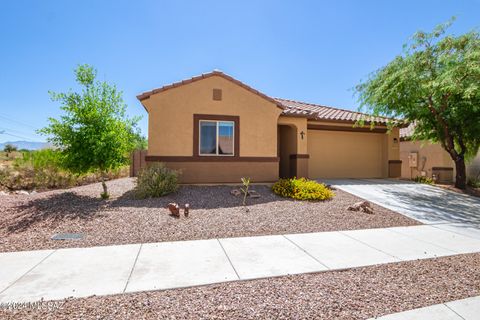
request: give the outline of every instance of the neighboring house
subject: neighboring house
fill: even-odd
[[[401,167],[399,147],[399,129],[395,128],[387,134],[386,118],[370,116],[356,112],[318,105],[270,97],[219,71],[215,71],[143,93],[137,96],[147,111],[149,124],[147,162],[164,162],[168,167],[182,170],[181,183],[210,183],[239,182],[241,177],[249,177],[255,182],[272,182],[281,177],[336,178],[376,178],[399,177]],[[354,127],[355,122],[362,117],[366,120],[365,127]],[[376,125],[372,131],[369,126],[371,120],[375,121]]]
[[[426,176],[431,178],[435,174],[439,182],[452,183],[455,179],[455,165],[449,154],[444,150],[440,143],[432,143],[428,141],[413,141],[410,139],[413,133],[414,126],[412,123],[409,127],[400,129],[400,158],[402,161],[402,178],[412,179],[418,176]],[[480,152],[473,160],[467,163],[467,177],[476,177],[480,172]]]

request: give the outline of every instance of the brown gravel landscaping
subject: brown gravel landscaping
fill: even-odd
[[[59,308],[52,312],[24,309],[15,311],[7,310],[0,310],[0,318],[5,319],[250,319],[363,319],[465,298],[480,295],[480,254],[470,254],[432,259],[397,263],[352,269],[344,271],[336,271],[239,282],[235,282],[182,289],[67,300],[58,303]]]
[[[97,183],[64,190],[57,190],[28,195],[16,195],[0,196],[0,252],[67,247],[83,247],[101,245],[154,242],[244,236],[359,229],[415,225],[420,223],[387,209],[373,205],[374,215],[346,210],[348,206],[362,199],[340,190],[335,191],[336,195],[332,200],[321,202],[295,201],[279,197],[272,193],[268,186],[260,185],[252,186],[261,195],[261,199],[248,199],[249,213],[242,207],[240,198],[230,195],[233,186],[182,186],[178,192],[162,198],[141,200],[133,199],[131,193],[134,183],[133,178],[123,178],[107,182],[112,197],[109,201],[100,200],[101,185]],[[167,204],[173,201],[182,205],[188,202],[191,207],[189,218],[176,219],[168,215]],[[56,233],[82,233],[86,236],[83,240],[55,241],[49,238]]]

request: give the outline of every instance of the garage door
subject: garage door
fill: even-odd
[[[308,152],[310,156],[309,165],[309,178],[378,178],[382,177],[383,154],[385,139],[385,134],[377,133],[373,133],[315,130],[308,130]]]

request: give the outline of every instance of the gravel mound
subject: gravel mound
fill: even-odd
[[[232,186],[182,186],[178,192],[161,198],[140,200],[132,197],[134,178],[123,178],[107,182],[112,198],[106,201],[98,199],[102,189],[99,183],[62,190],[51,191],[28,195],[0,196],[0,251],[14,251],[69,247],[81,247],[105,245],[232,237],[374,228],[415,225],[420,223],[382,207],[373,205],[374,214],[350,211],[346,208],[362,199],[340,190],[335,191],[336,196],[331,200],[323,202],[308,202],[285,199],[273,194],[268,186],[258,185],[251,187],[262,196],[257,199],[248,199],[248,213],[241,204],[242,199],[231,195]],[[190,217],[177,219],[170,216],[166,207],[169,202],[176,202],[182,205],[190,203]],[[82,233],[85,237],[81,240],[55,241],[50,239],[55,233]]]

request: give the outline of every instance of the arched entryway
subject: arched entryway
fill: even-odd
[[[297,129],[295,125],[278,125],[278,155],[280,159],[279,170],[279,174],[280,178],[287,178],[291,177],[296,176],[296,166],[294,165],[295,159],[291,159],[291,156],[297,154]]]

